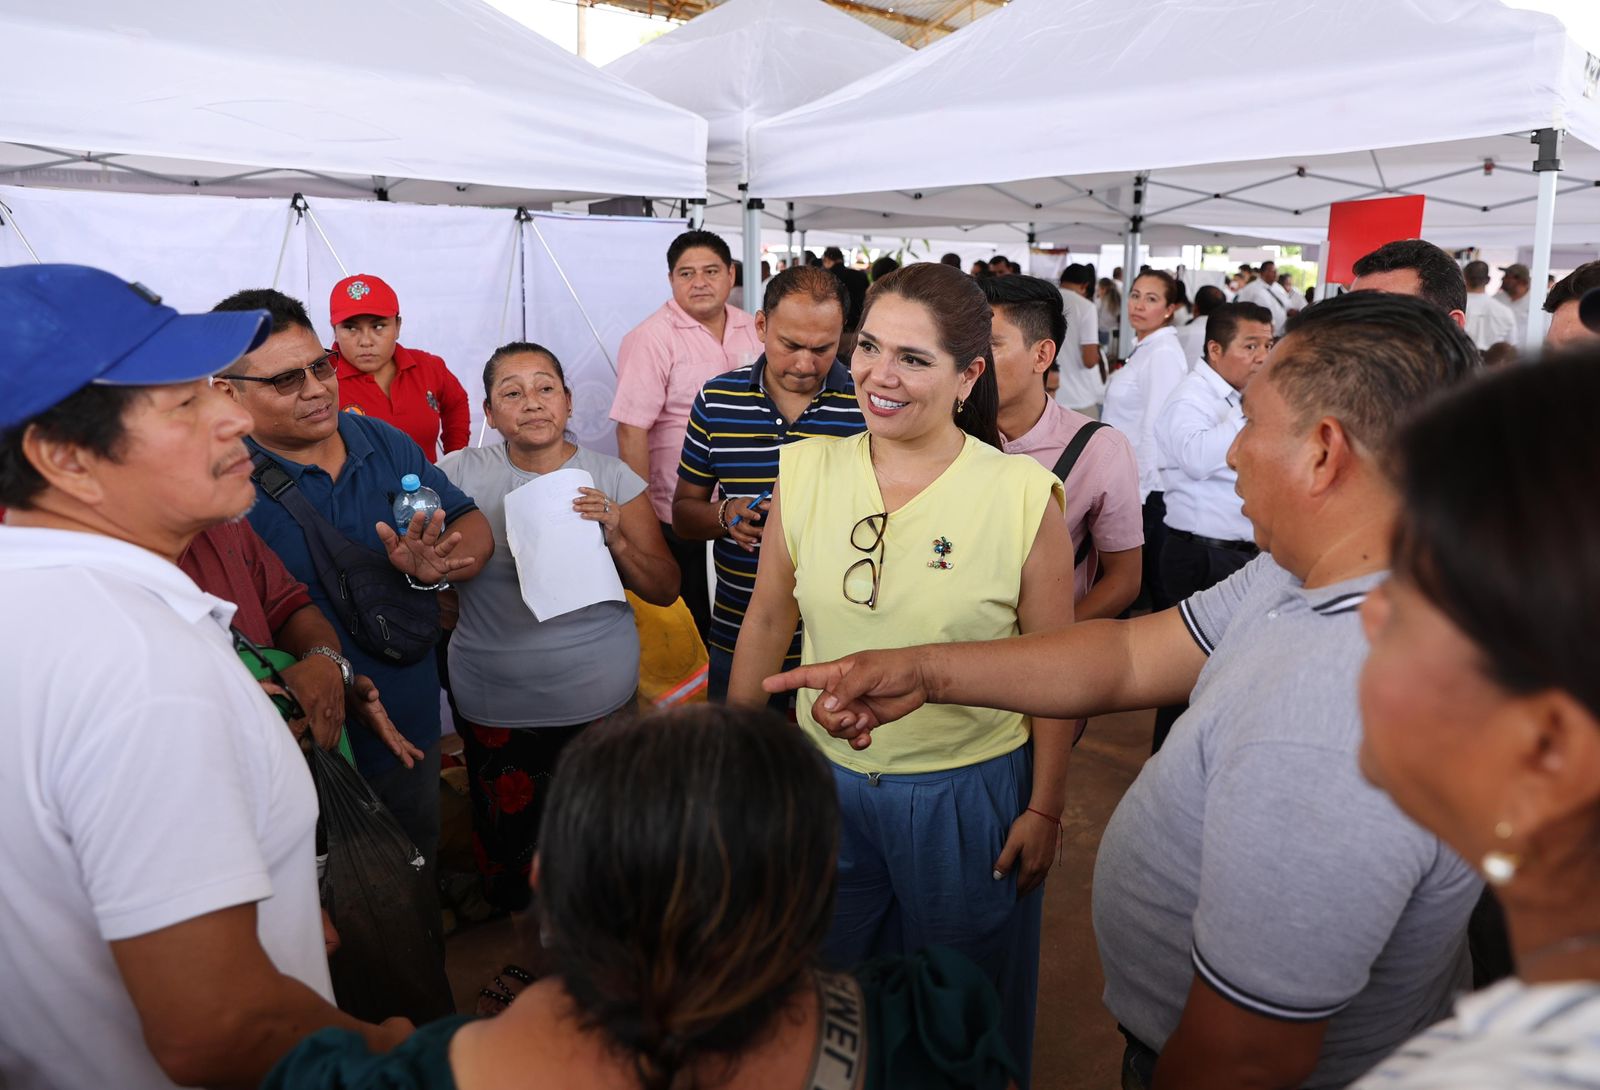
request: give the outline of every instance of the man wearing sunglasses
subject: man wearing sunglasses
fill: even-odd
[[[174,563],[197,533],[243,514],[253,501],[245,414],[207,380],[261,341],[266,331],[263,313],[181,316],[142,286],[81,266],[39,265],[0,270],[0,501],[8,509],[0,537],[0,589],[13,622],[0,631],[0,911],[0,1083],[16,1090],[100,1086],[152,1090],[184,1086],[254,1085],[304,1035],[329,1025],[363,1031],[373,1048],[390,1048],[409,1033],[409,1024],[364,1025],[333,1007],[319,911],[314,842],[317,802],[306,766],[278,712],[238,659],[230,635],[234,606],[201,591]]]
[[[271,335],[215,380],[251,415],[251,450],[265,453],[288,475],[311,505],[349,539],[384,554],[420,594],[475,577],[494,548],[489,524],[474,503],[429,462],[415,442],[393,426],[367,416],[340,412],[336,368],[318,338],[302,304],[279,292],[262,289],[239,292],[216,306],[215,312],[263,309],[271,316]],[[414,768],[405,768],[380,737],[367,731],[350,734],[359,770],[432,867],[439,836],[440,683],[433,655],[403,667],[378,659],[349,637],[343,645],[355,673],[372,678],[393,721],[408,742],[425,756]],[[327,616],[337,617],[317,572],[304,532],[288,510],[257,485],[260,499],[250,514],[250,523]],[[415,474],[441,497],[443,509],[430,524],[398,533],[392,525],[392,503],[405,474]]]

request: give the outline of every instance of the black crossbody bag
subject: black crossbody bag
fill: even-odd
[[[1110,426],[1101,421],[1091,421],[1080,429],[1071,440],[1053,469],[1055,476],[1064,484],[1092,436],[1101,429]],[[1091,536],[1087,535],[1076,551],[1074,567],[1083,564],[1094,546]]]
[[[413,665],[431,654],[441,636],[440,615],[436,594],[414,590],[383,554],[354,541],[330,523],[303,495],[293,479],[267,455],[257,454],[252,477],[272,500],[280,504],[302,529],[317,577],[341,625],[361,648],[379,660],[397,666]]]

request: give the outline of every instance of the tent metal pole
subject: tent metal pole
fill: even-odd
[[[796,224],[794,218],[794,202],[787,202],[786,209],[785,229],[786,233],[786,254],[792,266],[795,254],[794,248]]]
[[[697,230],[703,228],[706,208],[706,197],[688,199],[688,219],[690,229]]]
[[[1528,300],[1528,318],[1525,335],[1524,352],[1531,356],[1537,353],[1543,341],[1546,323],[1543,307],[1546,296],[1546,285],[1550,267],[1557,187],[1560,178],[1563,131],[1555,128],[1545,128],[1533,132],[1532,139],[1539,149],[1533,167],[1538,176],[1538,185],[1533,254]]]
[[[0,216],[16,235],[36,264],[41,264],[42,262],[37,253],[16,222],[15,214],[11,208],[3,202],[0,202],[0,212],[4,216]]]
[[[748,186],[741,184],[740,189],[744,200],[743,223],[743,306],[746,312],[753,314],[760,308],[761,290],[760,262],[761,258],[761,222],[764,205],[763,199],[748,197]]]
[[[797,256],[798,264],[805,264],[804,258],[807,230],[803,227],[799,232],[799,250]]]
[[[1148,172],[1135,175],[1133,197],[1133,210],[1129,223],[1129,230],[1125,246],[1124,272],[1120,312],[1119,355],[1124,359],[1131,355],[1134,337],[1128,315],[1128,292],[1136,276],[1144,217],[1143,210]]]

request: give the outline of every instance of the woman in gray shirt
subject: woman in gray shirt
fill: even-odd
[[[586,727],[632,705],[637,687],[640,647],[632,611],[626,602],[601,602],[540,622],[521,595],[517,564],[507,543],[505,500],[511,491],[545,474],[568,468],[588,471],[596,487],[578,489],[572,506],[584,519],[598,523],[623,586],[651,604],[670,605],[678,595],[679,575],[645,495],[646,483],[617,458],[580,448],[565,436],[573,402],[560,363],[547,348],[517,341],[496,350],[484,368],[485,413],[505,443],[456,450],[439,461],[441,471],[474,498],[491,524],[497,549],[479,577],[459,588],[461,613],[449,647],[449,676],[468,768],[474,821],[474,851],[490,902],[509,909],[525,907],[543,803],[560,749]],[[538,557],[536,563],[561,565],[562,556]]]

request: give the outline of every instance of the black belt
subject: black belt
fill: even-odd
[[[1218,539],[1207,537],[1184,530],[1175,529],[1168,526],[1168,533],[1171,537],[1195,542],[1213,548],[1249,554],[1253,556],[1260,553],[1259,547],[1253,542]]]

